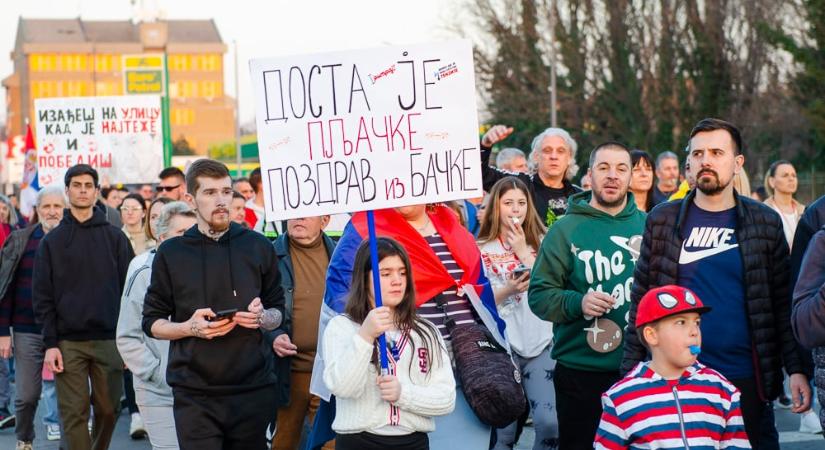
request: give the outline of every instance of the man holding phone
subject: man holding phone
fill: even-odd
[[[151,282],[145,298],[142,327],[149,337],[172,340],[166,380],[173,390],[175,422],[180,448],[205,450],[263,448],[274,432],[275,388],[272,353],[260,330],[274,330],[281,322],[285,305],[275,250],[266,238],[231,221],[229,211],[232,195],[231,178],[225,165],[214,160],[202,159],[192,164],[186,175],[187,192],[184,197],[197,213],[197,224],[178,238],[164,242],[159,248],[154,259]]]
[[[592,179],[592,191],[573,195],[570,199],[567,213],[551,227],[542,244],[531,274],[528,299],[531,310],[541,319],[553,322],[554,342],[552,356],[557,362],[554,379],[559,430],[559,449],[591,448],[602,412],[601,395],[619,379],[619,369],[634,269],[639,250],[646,217],[636,206],[629,189],[632,167],[630,150],[618,142],[608,142],[598,146],[591,152],[588,173]]]

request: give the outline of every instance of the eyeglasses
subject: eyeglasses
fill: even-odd
[[[164,192],[162,191],[170,192],[180,187],[180,184],[173,186],[160,186],[160,185],[155,188],[157,192]]]

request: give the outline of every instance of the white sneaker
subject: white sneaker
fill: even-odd
[[[29,442],[20,441],[18,440],[16,444],[16,450],[33,450],[33,446],[32,442],[28,441]]]
[[[47,440],[52,441],[60,440],[61,436],[61,433],[59,424],[46,424],[46,436]]]
[[[800,416],[800,424],[799,431],[800,433],[817,434],[823,434],[823,429],[817,414],[810,410]]]
[[[147,435],[142,419],[139,413],[132,413],[131,416],[130,431],[129,431],[131,439],[141,439],[146,437]]]

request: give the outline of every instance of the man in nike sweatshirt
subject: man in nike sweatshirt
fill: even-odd
[[[60,225],[43,237],[36,254],[32,281],[33,293],[32,301],[37,323],[41,325],[45,349],[45,364],[55,373],[58,402],[67,448],[104,450],[108,447],[115,427],[122,389],[123,363],[115,345],[115,334],[122,292],[129,263],[134,256],[131,245],[123,232],[108,222],[103,211],[94,205],[98,196],[98,174],[90,165],[80,164],[69,168],[64,178],[70,208],[64,212]],[[90,411],[90,383],[94,418],[91,439],[87,427]]]
[[[202,159],[193,163],[186,174],[187,192],[184,197],[196,212],[197,225],[186,231],[183,236],[165,241],[158,249],[154,258],[150,284],[144,303],[142,327],[147,336],[171,341],[166,381],[173,389],[175,423],[181,450],[262,449],[274,433],[274,416],[277,407],[273,352],[261,332],[279,327],[284,311],[284,301],[275,249],[266,237],[230,221],[229,208],[233,194],[230,175],[225,165],[214,160]],[[219,317],[217,312],[228,311]]]
[[[554,378],[559,424],[559,449],[591,449],[602,411],[600,396],[618,380],[631,285],[646,215],[638,209],[628,189],[632,170],[630,150],[622,144],[609,142],[598,146],[591,152],[589,173],[592,179],[592,191],[575,194],[570,198],[566,214],[551,227],[543,242],[532,271],[528,300],[532,310],[539,318],[554,322],[554,342],[552,356],[557,362]]]

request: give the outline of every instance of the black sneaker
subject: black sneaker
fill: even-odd
[[[14,427],[16,423],[16,419],[15,415],[11,414],[7,408],[0,408],[0,429],[5,429],[9,428]]]

